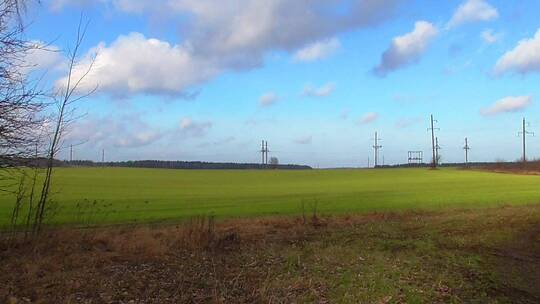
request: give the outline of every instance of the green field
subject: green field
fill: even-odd
[[[337,170],[317,170],[295,171],[273,170],[180,170],[113,168],[62,168],[56,170],[52,197],[59,207],[54,223],[119,223],[176,220],[192,216],[213,214],[221,218],[297,214],[301,213],[303,203],[306,212],[310,212],[315,205],[321,214],[352,213],[411,209],[472,208],[509,204],[514,205],[540,202],[540,176],[504,174],[456,169],[443,169],[434,171],[425,169]],[[4,194],[0,199],[0,227],[8,222],[14,198]]]

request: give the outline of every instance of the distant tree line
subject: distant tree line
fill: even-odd
[[[253,163],[212,162],[192,161],[174,161],[152,160],[125,161],[111,162],[96,162],[88,160],[60,161],[60,160],[55,161],[55,166],[68,167],[120,167],[147,168],[180,169],[270,169],[307,170],[312,169],[311,167],[306,165],[284,164],[273,164],[265,165]],[[36,160],[39,162],[42,160]]]
[[[436,165],[439,167],[475,167],[498,166],[510,166],[521,165],[521,162],[514,162],[498,161],[493,162],[472,162],[466,163],[462,162],[452,163],[443,163]],[[410,163],[412,164],[406,163],[401,164],[387,165],[378,165],[377,168],[425,168],[433,166],[431,163]]]

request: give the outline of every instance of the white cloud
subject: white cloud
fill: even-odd
[[[379,118],[379,114],[374,112],[368,112],[361,117],[359,121],[359,124],[363,125],[364,124],[368,124],[374,122]]]
[[[275,104],[279,99],[279,97],[273,92],[268,92],[270,93],[263,94],[259,99],[259,105],[262,107],[266,107]]]
[[[492,6],[484,0],[467,0],[459,6],[453,15],[451,19],[447,24],[447,28],[452,28],[467,23],[482,21],[488,21],[496,19],[498,17],[498,13],[497,9]]]
[[[121,36],[109,46],[102,43],[90,50],[83,61],[73,70],[73,79],[78,79],[88,70],[94,54],[96,54],[94,64],[90,72],[81,84],[81,91],[92,89],[97,86],[100,91],[118,95],[125,95],[147,93],[178,95],[186,94],[185,90],[189,87],[199,84],[213,77],[219,72],[219,68],[207,60],[199,58],[193,54],[189,47],[185,45],[171,45],[166,42],[155,39],[148,39],[138,33],[132,33],[126,36]],[[62,87],[66,81],[64,77],[57,82],[57,86]]]
[[[484,42],[488,44],[493,44],[500,40],[502,36],[502,34],[500,33],[496,33],[492,30],[490,29],[486,29],[488,30],[484,30],[481,34],[481,37]]]
[[[186,117],[180,120],[180,131],[185,135],[191,137],[201,137],[205,135],[206,135],[207,131],[212,127],[212,123],[211,122],[201,121],[202,122],[195,121],[191,118],[190,117]]]
[[[149,93],[156,94],[184,94],[186,89],[199,85],[226,71],[232,70],[241,71],[263,66],[265,55],[272,50],[294,52],[308,44],[329,39],[342,32],[371,26],[384,22],[393,12],[400,0],[346,0],[347,10],[343,10],[344,2],[323,0],[297,0],[293,1],[281,0],[230,0],[225,4],[220,0],[141,0],[137,1],[119,0],[96,0],[95,4],[103,4],[110,8],[129,13],[160,18],[182,23],[183,41],[175,46],[159,40],[146,38],[140,34],[132,34],[120,37],[108,47],[103,42],[94,49],[99,51],[95,70],[87,81],[89,88],[92,84],[100,83],[100,89],[108,93],[123,94]],[[56,10],[69,5],[86,4],[90,1],[78,0],[55,0],[52,5]]]
[[[438,35],[438,31],[436,27],[430,23],[425,21],[417,21],[413,31],[404,35],[400,36],[394,38],[389,48],[382,54],[381,61],[373,70],[374,73],[379,76],[385,76],[390,72],[411,64],[418,62],[421,56],[427,49],[431,41]]]
[[[124,115],[126,116],[116,117],[109,116],[103,117],[89,117],[81,121],[76,122],[66,135],[66,142],[71,143],[78,143],[82,142],[87,143],[93,146],[110,146],[124,148],[142,147],[151,144],[164,137],[167,132],[160,130],[149,125],[141,119],[140,115]]]
[[[78,144],[82,143],[90,147],[138,148],[148,146],[161,141],[163,142],[174,143],[180,140],[186,140],[190,138],[198,138],[206,136],[208,130],[212,127],[212,123],[207,121],[196,121],[189,117],[182,118],[178,125],[164,128],[157,127],[144,121],[141,114],[129,114],[131,115],[111,116],[90,116],[75,122],[65,135],[65,140],[66,144]]]
[[[540,71],[540,28],[532,39],[522,39],[515,48],[505,53],[497,62],[494,69],[495,73],[500,75],[506,72],[515,72],[521,74],[526,74],[532,72],[536,72]]]
[[[314,87],[310,85],[307,85],[304,89],[302,93],[303,96],[314,97],[326,97],[330,95],[334,92],[335,88],[335,84],[333,83],[328,83],[318,87]]]
[[[150,144],[161,138],[162,138],[163,134],[153,131],[139,131],[141,132],[131,134],[127,137],[119,138],[116,141],[115,145],[118,147],[136,147],[145,146]]]
[[[295,139],[294,142],[297,144],[303,145],[307,145],[312,143],[312,136],[310,135],[308,136],[306,136]]]
[[[485,116],[489,116],[498,114],[502,113],[515,112],[520,111],[524,109],[532,103],[532,96],[510,96],[501,99],[497,101],[489,107],[485,108],[481,110],[481,114]]]
[[[299,50],[295,53],[294,57],[296,61],[305,62],[315,61],[326,58],[335,53],[341,46],[339,40],[335,38],[319,41],[311,44]]]
[[[21,67],[21,72],[25,74],[30,73],[34,71],[41,71],[60,68],[65,62],[65,58],[62,54],[60,49],[56,46],[52,45],[47,45],[41,41],[32,41],[31,43],[34,47],[30,48],[25,54],[24,61],[24,66]]]

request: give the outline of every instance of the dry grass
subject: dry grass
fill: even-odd
[[[414,302],[497,302],[534,303],[540,299],[540,205],[522,207],[434,212],[381,213],[332,217],[322,217],[316,214],[300,217],[246,219],[216,222],[210,217],[198,217],[179,225],[157,226],[122,226],[81,230],[50,230],[39,241],[32,243],[19,242],[8,248],[5,242],[0,245],[0,299],[46,303],[159,303],[226,303],[343,302],[347,303],[368,302],[391,303]]]

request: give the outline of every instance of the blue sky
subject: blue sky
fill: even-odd
[[[77,105],[77,111],[85,115],[74,123],[64,145],[83,143],[75,148],[75,158],[98,160],[104,147],[108,160],[153,159],[258,162],[260,141],[268,140],[272,156],[278,157],[281,163],[299,163],[323,167],[346,166],[365,166],[368,157],[373,158],[372,139],[375,130],[383,137],[381,154],[387,163],[404,163],[409,150],[422,150],[429,156],[430,137],[427,131],[431,112],[437,118],[444,162],[459,162],[464,160],[464,138],[469,137],[472,161],[515,160],[521,155],[519,132],[522,117],[527,117],[531,131],[540,131],[540,112],[538,107],[540,60],[540,25],[535,12],[540,11],[540,1],[473,0],[423,1],[375,0],[267,0],[156,0],[51,0],[29,6],[27,17],[31,25],[27,33],[28,38],[47,43],[59,52],[40,52],[31,56],[37,76],[46,71],[46,84],[60,86],[65,73],[65,59],[62,52],[72,43],[81,12],[90,21],[77,72],[85,70],[89,56],[96,56],[95,65],[80,91],[98,85],[98,92]],[[540,157],[540,140],[529,137],[529,157]],[[68,151],[64,149],[58,157],[67,159]]]

